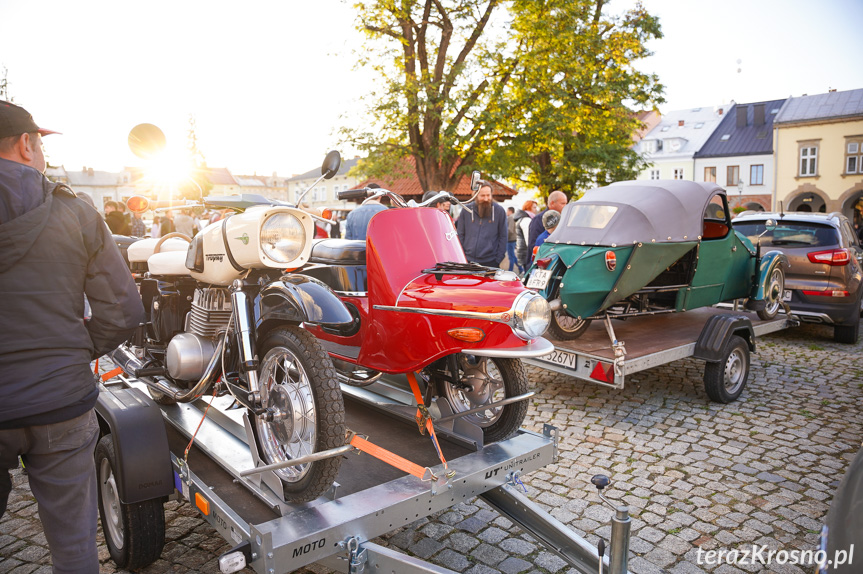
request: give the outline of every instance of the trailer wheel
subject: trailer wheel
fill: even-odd
[[[254,415],[256,438],[263,460],[271,464],[285,461],[345,445],[345,415],[343,399],[335,370],[329,357],[319,342],[310,333],[296,326],[276,328],[268,334],[261,345],[262,360],[260,370],[261,401],[264,406],[274,408],[283,418],[273,422]],[[337,475],[343,457],[337,456],[302,465],[279,469],[274,472],[282,481],[286,499],[293,502],[304,502],[313,500],[329,489]]]
[[[111,558],[120,568],[131,570],[142,568],[156,561],[161,554],[165,541],[165,527],[164,510],[161,498],[130,504],[121,503],[116,482],[116,471],[117,463],[112,436],[108,434],[98,442],[95,452],[95,461],[97,474],[99,510],[104,535]]]
[[[706,362],[704,373],[704,385],[706,393],[712,401],[726,404],[734,401],[740,396],[744,389],[748,378],[750,361],[749,347],[745,339],[737,335],[732,335],[728,340],[723,348],[722,357],[718,362]]]
[[[523,394],[528,391],[528,381],[524,365],[519,359],[512,359],[479,357],[462,353],[457,356],[459,388],[447,381],[439,379],[439,392],[449,403],[454,413],[463,412],[484,404]],[[521,425],[527,413],[528,402],[525,400],[467,415],[463,417],[483,428],[485,442],[494,442],[504,440],[516,432]]]
[[[758,317],[763,320],[771,320],[776,316],[782,305],[782,299],[784,291],[784,272],[778,265],[771,273],[766,290],[765,289],[764,309],[757,311]]]

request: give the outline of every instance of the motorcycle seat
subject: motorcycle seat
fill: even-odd
[[[152,275],[161,276],[190,276],[192,272],[185,266],[186,254],[184,251],[161,251],[148,257],[147,263],[149,271]]]
[[[134,242],[129,245],[127,251],[129,262],[147,262],[152,255],[155,247],[160,238],[146,238]],[[179,251],[186,253],[189,247],[189,243],[182,239],[174,237],[166,240],[160,247],[160,252]]]
[[[366,265],[366,242],[363,240],[348,240],[331,238],[329,239],[322,239],[314,242],[312,248],[309,261],[311,263],[345,265]]]

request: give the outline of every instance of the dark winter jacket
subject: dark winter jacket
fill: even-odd
[[[494,267],[498,266],[505,256],[507,240],[507,218],[504,208],[496,202],[492,202],[492,208],[489,218],[480,218],[475,202],[466,205],[473,213],[463,209],[456,223],[457,233],[468,261]]]
[[[98,213],[64,185],[52,183],[34,168],[0,158],[0,428],[14,428],[65,421],[87,412],[95,403],[97,396],[96,378],[90,368],[90,361],[114,348],[131,334],[132,329],[145,320],[143,308],[133,280],[106,225]],[[92,310],[92,318],[86,323],[84,319],[85,293]]]
[[[528,244],[530,248],[528,252],[528,261],[531,261],[533,257],[533,249],[539,236],[545,231],[542,221],[542,217],[549,209],[545,209],[536,216],[531,222],[529,229],[530,235],[528,238]]]
[[[106,214],[105,218],[106,222],[112,234],[124,235],[129,236],[131,233],[130,225],[126,221],[124,214],[118,211],[114,211]]]
[[[527,264],[529,260],[527,256],[527,240],[521,228],[521,220],[530,215],[525,211],[520,209],[515,212],[513,219],[515,220],[516,234],[516,257],[520,266],[526,268]]]

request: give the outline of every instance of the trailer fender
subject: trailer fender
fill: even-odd
[[[102,387],[95,407],[100,427],[100,436],[111,434],[118,463],[116,471],[119,497],[122,503],[131,504],[168,496],[174,493],[174,479],[167,436],[160,409],[150,397],[136,388],[114,389]]]
[[[285,275],[278,281],[271,283],[262,289],[254,301],[254,316],[256,331],[267,331],[267,323],[276,322],[304,323],[318,324],[331,329],[349,329],[354,322],[354,318],[339,297],[324,283],[314,278],[302,275]]]
[[[696,343],[693,357],[710,362],[722,361],[724,347],[729,338],[734,335],[738,335],[747,341],[750,352],[755,352],[755,336],[751,322],[747,317],[731,314],[712,315],[705,325]]]

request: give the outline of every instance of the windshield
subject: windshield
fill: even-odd
[[[761,238],[761,246],[805,246],[810,247],[833,246],[839,244],[838,230],[830,226],[811,222],[781,221],[773,231],[767,231]],[[758,240],[758,236],[765,231],[765,221],[746,221],[733,224],[734,229],[746,236],[754,245]]]

